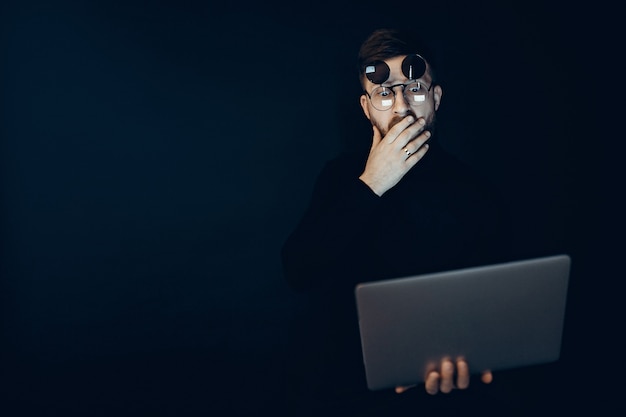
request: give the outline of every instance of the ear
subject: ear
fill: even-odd
[[[363,111],[368,120],[371,120],[370,117],[369,109],[367,101],[368,101],[368,99],[365,94],[362,94],[360,97],[360,104]]]
[[[436,85],[434,88],[434,105],[435,111],[437,111],[440,105],[443,93],[442,89],[440,85]]]

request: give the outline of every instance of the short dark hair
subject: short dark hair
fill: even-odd
[[[361,45],[358,54],[358,69],[359,81],[362,83],[365,72],[365,67],[373,62],[387,59],[402,55],[417,54],[421,55],[428,63],[430,67],[430,72],[434,82],[434,53],[426,43],[421,40],[416,38],[413,32],[401,29],[377,29],[371,33]]]

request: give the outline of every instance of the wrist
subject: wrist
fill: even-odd
[[[387,190],[375,181],[368,177],[364,174],[362,174],[359,178],[362,182],[370,188],[377,196],[381,197]]]

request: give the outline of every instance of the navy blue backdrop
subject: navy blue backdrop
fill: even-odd
[[[579,30],[591,21],[601,24],[611,13],[532,2],[464,6],[434,5],[403,11],[379,10],[367,2],[339,8],[329,2],[299,5],[262,3],[217,5],[198,1],[57,2],[15,1],[2,5],[1,197],[2,382],[6,415],[253,415],[280,402],[284,383],[285,327],[299,300],[283,283],[278,250],[307,204],[313,181],[323,163],[340,149],[343,130],[367,126],[358,106],[359,92],[353,66],[358,43],[375,27],[415,24],[437,49],[444,94],[439,124],[445,147],[496,181],[514,206],[516,246],[520,258],[566,251],[574,258],[560,389],[573,391],[572,404],[606,405],[588,381],[602,366],[579,365],[597,348],[582,347],[590,340],[615,343],[610,298],[613,273],[605,259],[612,227],[613,203],[606,195],[618,184],[602,143],[595,140],[603,126],[595,55],[589,51],[605,52],[607,37]],[[607,388],[616,386],[602,374]]]

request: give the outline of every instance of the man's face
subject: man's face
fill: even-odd
[[[439,106],[442,94],[442,90],[440,86],[436,85],[430,89],[424,102],[417,104],[411,104],[405,99],[400,86],[394,88],[395,96],[394,104],[389,109],[382,111],[373,107],[367,95],[363,94],[360,98],[360,104],[366,116],[374,126],[378,128],[383,136],[388,132],[391,127],[408,115],[413,115],[416,119],[423,117],[426,121],[426,129],[432,131],[434,127],[435,113]],[[389,78],[381,85],[388,86],[408,83],[409,79],[403,74],[401,65],[406,55],[401,55],[384,61],[390,67],[390,73]],[[430,73],[430,68],[428,64],[425,74],[417,80],[429,87],[431,86],[432,80]],[[378,86],[365,77],[364,85],[367,92],[370,93]]]

